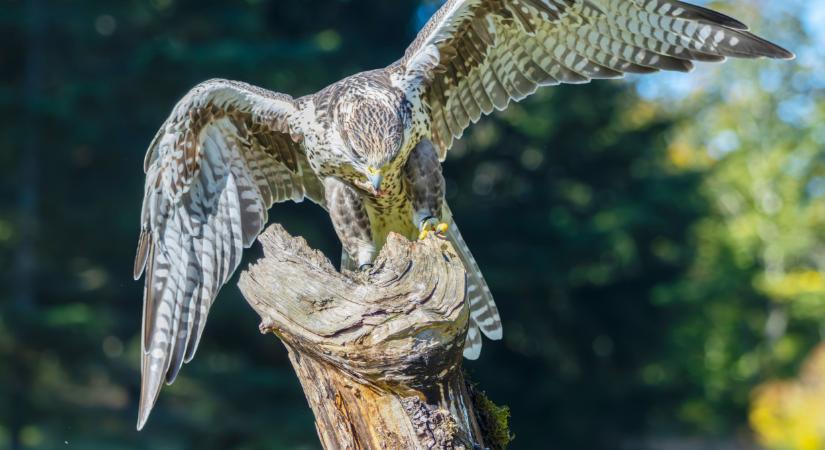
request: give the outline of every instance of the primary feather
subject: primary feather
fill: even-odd
[[[287,200],[300,201],[309,194],[316,202],[323,203],[319,181],[309,167],[302,149],[290,140],[288,119],[295,110],[292,98],[239,83],[214,80],[195,87],[179,104],[158,134],[146,158],[146,185],[140,237],[134,272],[136,280],[146,270],[142,341],[142,385],[138,429],[143,426],[164,381],[171,384],[184,362],[192,360],[204,328],[208,311],[218,292],[239,265],[243,249],[252,243],[267,221],[267,210],[273,203]]]
[[[423,28],[398,65],[407,66],[421,60],[419,54],[436,52],[438,62],[424,69],[423,97],[431,109],[431,138],[443,156],[469,125],[495,109],[505,109],[511,100],[518,101],[535,92],[538,87],[563,83],[583,83],[595,79],[620,77],[625,73],[647,73],[663,70],[690,71],[694,61],[720,62],[727,57],[753,58],[762,57],[792,59],[793,54],[747,31],[747,27],[739,21],[709,9],[673,0],[449,0]]]

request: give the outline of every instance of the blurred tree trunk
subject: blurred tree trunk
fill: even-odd
[[[24,312],[34,307],[34,296],[35,242],[37,226],[38,184],[38,156],[40,148],[40,134],[44,132],[41,122],[43,80],[45,52],[45,31],[46,25],[42,0],[28,0],[26,14],[27,41],[23,91],[25,114],[24,118],[25,122],[23,130],[25,137],[19,164],[18,224],[19,242],[17,248],[15,270],[15,306]]]
[[[273,225],[258,238],[264,246],[264,258],[255,263],[241,276],[240,287],[247,300],[262,318],[261,331],[274,333],[283,341],[316,419],[316,427],[324,449],[443,449],[503,448],[493,438],[499,434],[489,409],[477,410],[476,394],[465,383],[461,366],[463,345],[468,319],[468,310],[465,305],[465,275],[461,262],[449,244],[434,237],[414,244],[392,234],[370,273],[339,273],[322,254],[309,248],[303,239],[290,237],[279,225]]]
[[[15,335],[25,342],[30,328],[27,324],[33,316],[36,303],[35,295],[36,241],[38,221],[38,156],[41,143],[39,134],[45,131],[40,127],[42,94],[46,53],[46,24],[43,0],[27,0],[24,25],[26,32],[26,58],[24,66],[22,91],[24,112],[22,132],[24,145],[20,156],[17,207],[18,214],[16,228],[19,237],[15,256],[12,306],[11,310],[15,319],[12,325],[15,329]],[[26,388],[28,382],[32,377],[28,366],[18,352],[11,362],[11,404],[16,405],[18,409],[10,424],[11,450],[22,449],[21,433],[27,413]]]

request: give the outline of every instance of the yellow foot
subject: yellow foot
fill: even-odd
[[[429,219],[423,222],[421,226],[421,230],[419,236],[419,240],[422,240],[426,238],[431,234],[435,234],[438,238],[446,238],[446,234],[449,228],[448,224],[441,222],[433,218],[434,219]]]

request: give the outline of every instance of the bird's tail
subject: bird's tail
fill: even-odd
[[[342,249],[342,252],[340,268],[342,270],[356,271],[359,269],[357,261],[355,258],[350,256],[346,249]]]
[[[479,357],[482,344],[480,331],[488,338],[492,340],[500,340],[503,335],[503,331],[499,313],[491,292],[477,264],[453,219],[450,209],[445,202],[442,213],[442,221],[450,225],[447,233],[447,237],[459,255],[464,265],[467,276],[467,295],[469,303],[471,321],[465,343],[464,357],[473,360]]]

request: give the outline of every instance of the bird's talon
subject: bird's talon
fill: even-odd
[[[431,233],[442,239],[446,237],[446,234],[449,228],[448,224],[442,222],[438,222],[438,220],[433,218],[423,221],[421,227],[421,231],[419,235],[419,240],[423,240],[427,238]]]
[[[367,271],[373,268],[373,264],[369,263],[365,264],[362,264],[359,268],[360,271]]]

